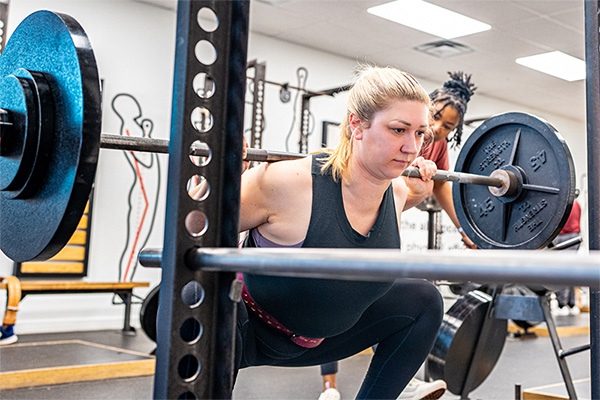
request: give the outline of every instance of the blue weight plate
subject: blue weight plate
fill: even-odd
[[[99,150],[101,126],[101,104],[100,85],[95,58],[89,41],[82,27],[71,16],[45,11],[39,11],[24,19],[11,36],[4,51],[0,57],[0,78],[7,77],[22,69],[43,74],[50,86],[50,98],[40,99],[41,107],[52,111],[53,129],[45,127],[39,131],[53,136],[42,140],[47,148],[44,172],[36,171],[35,183],[40,186],[34,190],[28,189],[28,198],[16,198],[8,191],[0,192],[0,248],[5,255],[17,262],[48,259],[62,249],[74,232],[84,211],[94,180]],[[4,93],[0,93],[0,108],[10,110],[11,101]],[[4,175],[9,162],[0,162],[0,172]]]
[[[472,133],[464,144],[456,163],[455,171],[489,176],[496,168],[516,171],[521,175],[523,183],[520,193],[512,198],[503,198],[492,195],[486,186],[467,184],[453,184],[453,199],[458,218],[465,232],[481,249],[539,249],[547,246],[558,233],[568,218],[575,196],[575,175],[574,164],[569,150],[564,140],[550,124],[532,115],[514,112],[497,115],[487,120]]]

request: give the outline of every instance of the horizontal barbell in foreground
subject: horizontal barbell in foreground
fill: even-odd
[[[439,279],[548,285],[600,287],[600,251],[582,255],[561,254],[532,250],[479,250],[475,252],[433,251],[407,253],[392,249],[363,250],[353,249],[264,249],[251,248],[237,249],[215,248],[197,248],[185,256],[188,266],[211,272],[241,272],[266,275],[369,281],[388,281],[401,278]],[[147,249],[140,252],[139,260],[142,265],[149,267],[160,267],[161,250]]]

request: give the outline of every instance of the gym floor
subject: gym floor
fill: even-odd
[[[567,396],[549,338],[541,336],[518,338],[509,336],[502,354],[495,368],[485,382],[470,395],[470,399],[506,400],[515,398],[515,384],[520,384],[524,390],[536,387],[540,391]],[[319,367],[292,368],[254,367],[241,371],[234,392],[234,399],[316,399],[320,391]],[[152,399],[153,376],[85,382],[0,391],[0,399]],[[96,331],[67,333],[24,335],[19,336],[19,343],[26,343],[74,339],[149,354],[155,346],[140,330],[136,336],[123,336],[120,331]],[[370,355],[361,354],[342,361],[338,378],[338,386],[344,399],[354,398],[370,360]],[[589,350],[569,357],[568,362],[573,380],[576,384],[579,399],[590,399],[589,380]],[[557,326],[584,326],[588,324],[588,314],[581,314],[577,316],[556,317]],[[568,348],[589,343],[589,335],[561,336],[563,347]],[[441,399],[460,399],[455,395],[447,392]]]

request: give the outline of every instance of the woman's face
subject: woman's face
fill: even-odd
[[[350,123],[355,141],[355,154],[357,155],[359,164],[377,178],[386,179],[393,179],[397,177],[414,161],[422,146],[428,127],[429,111],[427,105],[417,101],[401,100],[393,100],[388,107],[375,113],[369,123],[360,120],[352,114],[350,118]]]
[[[450,133],[456,129],[460,121],[460,115],[458,110],[454,106],[448,105],[444,107],[444,105],[440,103],[436,103],[429,122],[434,137],[434,141],[446,140]]]

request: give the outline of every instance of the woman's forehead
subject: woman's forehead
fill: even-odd
[[[451,113],[456,113],[458,115],[459,111],[454,105],[450,103],[440,102],[435,102],[437,103],[433,103],[433,107],[434,113],[435,113],[439,114],[447,111]]]
[[[429,125],[429,110],[428,105],[421,102],[402,100],[391,102],[386,108],[385,108],[375,113],[373,119],[385,124],[393,121],[407,125],[417,127],[425,127]]]

